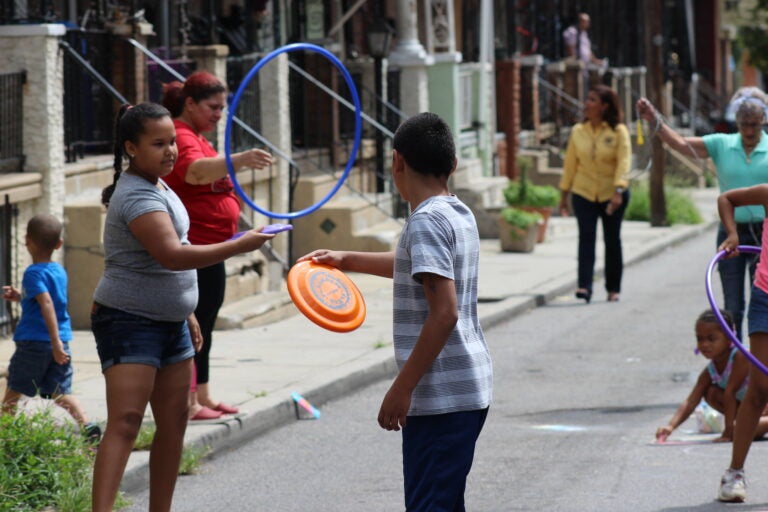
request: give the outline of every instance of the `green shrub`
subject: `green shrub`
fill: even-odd
[[[507,207],[501,210],[501,217],[510,225],[522,229],[526,229],[542,220],[542,216],[538,213],[534,212],[529,212],[513,207]]]
[[[550,185],[535,185],[526,179],[522,178],[518,181],[510,181],[503,193],[508,206],[556,207],[559,203],[561,195],[558,189]]]
[[[55,507],[56,512],[83,512],[91,509],[91,479],[94,454],[76,427],[69,424],[62,425],[47,409],[33,414],[21,413],[15,416],[6,415],[0,416],[0,512],[36,512],[48,507]]]
[[[665,188],[665,195],[667,214],[667,225],[682,224],[697,224],[702,222],[702,217],[689,195],[680,189],[667,186]],[[628,220],[650,221],[650,203],[649,188],[647,183],[633,185],[629,204],[625,213],[625,218]]]

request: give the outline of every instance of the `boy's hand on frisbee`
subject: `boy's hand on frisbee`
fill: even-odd
[[[312,252],[299,258],[297,262],[308,260],[337,268],[342,269],[343,253],[340,251],[333,251],[324,249],[320,249]]]

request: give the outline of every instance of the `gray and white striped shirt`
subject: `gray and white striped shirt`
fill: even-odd
[[[429,273],[452,279],[455,283],[459,318],[443,349],[413,391],[409,415],[430,415],[482,409],[490,405],[492,394],[492,365],[490,356],[477,314],[477,291],[479,248],[479,237],[475,219],[472,211],[455,196],[433,196],[420,204],[411,214],[404,228],[395,253],[394,283],[393,296],[395,358],[400,369],[404,365],[417,341],[428,313],[428,305],[419,275]]]

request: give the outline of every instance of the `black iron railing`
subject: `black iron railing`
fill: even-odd
[[[153,60],[147,60],[147,69],[148,91],[149,101],[161,103],[163,94],[163,84],[178,80],[178,77],[173,74]],[[164,64],[175,70],[180,75],[184,77],[188,76],[196,70],[196,62],[188,58],[179,57],[164,59]]]
[[[112,127],[114,112],[110,87],[106,87],[104,77],[112,77],[111,38],[107,31],[93,31],[69,30],[65,38],[67,46],[63,45],[71,58],[64,58],[64,125],[66,162],[73,162],[87,153],[111,153]],[[79,60],[74,54],[83,58]],[[117,102],[123,100],[116,97]]]
[[[0,135],[0,172],[15,172],[23,170],[24,160],[25,160],[23,144],[23,86],[26,82],[26,71],[12,73],[0,74]]]
[[[261,132],[261,115],[260,100],[261,96],[258,76],[258,72],[249,83],[241,95],[236,114],[245,124],[257,132]],[[227,85],[230,93],[234,94],[238,89],[248,73],[261,58],[262,53],[253,53],[247,55],[227,57]],[[231,135],[231,151],[237,152],[252,148],[257,145],[257,141],[239,125],[235,124],[232,128]]]
[[[18,0],[0,0],[0,24],[11,24],[32,23],[51,22],[56,21],[56,15],[54,7],[55,2],[52,0],[40,0],[36,1],[32,0],[19,2]]]
[[[0,277],[3,283],[20,283],[20,279],[13,279],[11,274],[12,270],[12,263],[13,247],[19,248],[20,244],[14,242],[13,238],[14,224],[16,224],[16,233],[18,233],[18,210],[16,206],[10,203],[9,197],[6,193],[3,203],[0,206]],[[12,301],[2,301],[5,303],[0,309],[0,336],[7,336],[15,330],[15,326],[16,320],[13,315]],[[16,251],[17,257],[16,266],[18,269],[18,250]]]

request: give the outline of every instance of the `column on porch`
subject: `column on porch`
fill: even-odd
[[[505,134],[506,146],[506,153],[503,166],[500,170],[501,174],[505,175],[510,179],[518,178],[519,170],[517,164],[517,154],[519,146],[519,136],[521,128],[521,117],[520,113],[521,101],[521,85],[520,60],[516,59],[496,60],[496,97],[498,130]]]
[[[532,145],[538,145],[541,141],[540,133],[541,125],[541,121],[539,101],[539,93],[538,76],[544,60],[542,55],[529,55],[518,57],[520,64],[520,108],[521,128],[524,130],[532,130],[534,133],[534,140]]]
[[[42,174],[42,196],[37,206],[37,212],[48,212],[62,219],[65,193],[64,182],[64,151],[63,66],[63,54],[58,47],[59,38],[66,34],[65,26],[58,24],[39,24],[35,25],[12,25],[0,26],[0,51],[4,57],[0,71],[14,71],[27,70],[27,82],[25,88],[23,133],[25,161],[24,170]],[[26,219],[20,219],[20,225],[26,225]]]
[[[405,114],[410,116],[429,109],[429,89],[427,68],[433,64],[434,60],[431,55],[428,55],[418,38],[418,13],[416,0],[397,0],[396,22],[397,40],[396,46],[388,58],[388,66],[400,69],[400,87],[401,109]]]

